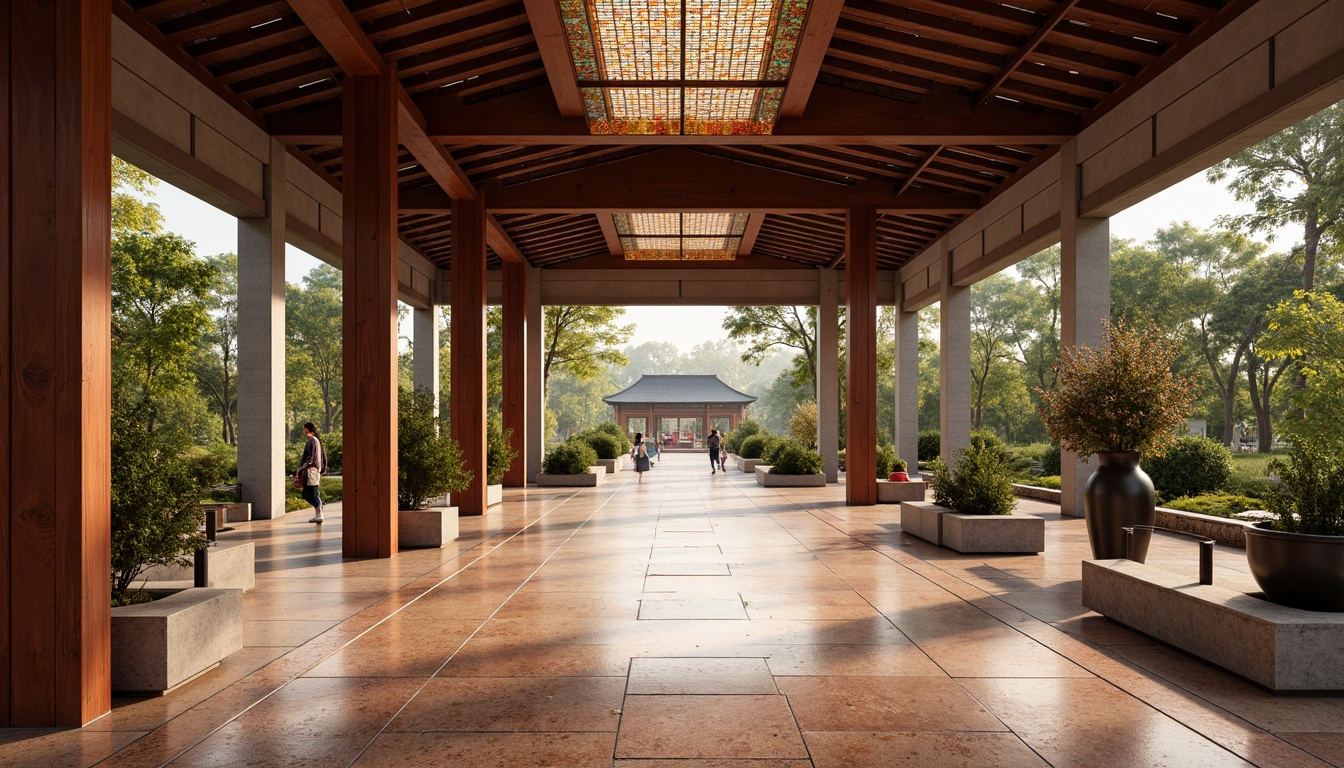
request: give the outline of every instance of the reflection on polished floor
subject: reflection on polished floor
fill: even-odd
[[[896,507],[846,509],[842,489],[764,489],[738,471],[710,476],[703,455],[670,455],[639,485],[628,471],[598,489],[510,490],[503,505],[482,518],[462,519],[462,538],[442,550],[408,551],[390,560],[342,561],[340,511],[323,527],[307,524],[308,513],[239,526],[258,545],[258,587],[245,596],[246,647],[215,670],[161,699],[117,700],[112,714],[79,731],[0,730],[0,766],[217,766],[660,766],[762,768],[817,766],[1306,766],[1344,763],[1344,698],[1279,698],[1085,611],[1080,604],[1079,559],[1086,555],[1086,530],[1048,505],[1023,501],[1023,509],[1047,516],[1047,554],[1040,556],[961,556],[899,534]],[[1152,559],[1194,571],[1193,550],[1184,541],[1158,539]],[[1244,568],[1239,551],[1219,551],[1218,567]]]

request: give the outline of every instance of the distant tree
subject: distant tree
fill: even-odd
[[[340,271],[323,263],[304,276],[302,286],[289,284],[286,290],[286,328],[288,339],[288,362],[298,376],[312,383],[320,401],[322,431],[330,432],[339,426],[342,403],[342,276]]]
[[[816,328],[817,324],[817,307],[763,306],[735,306],[728,309],[725,324],[730,339],[743,342],[747,345],[741,356],[743,361],[758,364],[777,348],[796,350],[797,365],[794,375],[794,385],[800,389],[815,393],[818,357]]]
[[[789,421],[788,428],[788,436],[813,449],[817,448],[818,426],[818,407],[815,399],[798,404]]]
[[[1344,447],[1344,303],[1330,293],[1297,291],[1292,299],[1282,302],[1267,313],[1265,334],[1260,341],[1258,351],[1267,357],[1282,357],[1303,360],[1302,369],[1306,385],[1293,391],[1294,411],[1283,430],[1298,439],[1317,439],[1325,441],[1337,451]]]
[[[1013,359],[1015,339],[1018,333],[1018,320],[1026,311],[1030,301],[1019,288],[1020,284],[1006,273],[997,273],[975,284],[971,290],[971,350],[972,410],[975,430],[982,428],[985,390],[989,377],[997,362]]]
[[[1328,108],[1214,166],[1206,175],[1211,182],[1229,181],[1229,187],[1238,201],[1253,201],[1256,210],[1249,214],[1220,217],[1219,224],[1250,233],[1261,233],[1272,239],[1274,230],[1289,224],[1299,224],[1303,227],[1302,256],[1303,266],[1301,288],[1308,292],[1314,289],[1318,257],[1322,249],[1332,249],[1340,246],[1344,223],[1344,102]]]
[[[628,347],[624,351],[628,364],[622,369],[614,374],[614,383],[622,389],[635,383],[644,374],[677,374],[684,373],[683,367],[685,361],[681,352],[675,344],[651,341]]]
[[[1019,356],[1023,362],[1024,374],[1034,386],[1048,390],[1054,387],[1055,369],[1060,359],[1060,284],[1061,278],[1060,249],[1056,244],[1018,263],[1018,271],[1025,281],[1024,296],[1029,297],[1021,326],[1015,340]]]
[[[634,334],[634,325],[617,325],[626,312],[623,307],[599,306],[546,306],[544,312],[545,337],[543,356],[543,379],[545,391],[549,397],[551,376],[555,372],[562,371],[580,380],[588,381],[603,373],[609,364],[625,365],[629,362],[617,346],[627,342]]]
[[[1298,270],[1289,255],[1273,255],[1259,260],[1239,278],[1227,294],[1224,311],[1215,319],[1215,329],[1219,334],[1247,339],[1245,371],[1250,399],[1256,417],[1258,453],[1270,453],[1273,444],[1276,388],[1282,376],[1293,367],[1292,357],[1272,354],[1261,346],[1260,341],[1266,330],[1267,314],[1273,307],[1291,298],[1298,281]]]
[[[237,281],[237,257],[233,254],[221,254],[207,259],[217,270],[216,279],[207,303],[212,322],[211,327],[203,336],[195,368],[197,383],[221,414],[221,438],[226,444],[237,445],[237,334],[238,312]]]

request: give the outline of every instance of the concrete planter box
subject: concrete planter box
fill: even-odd
[[[737,456],[735,462],[738,469],[744,473],[753,473],[757,466],[761,464],[762,459],[748,459]]]
[[[598,459],[598,465],[604,468],[608,474],[614,474],[625,469],[627,462],[627,457],[623,455],[613,459]]]
[[[601,484],[607,476],[607,470],[600,466],[592,466],[587,473],[558,475],[539,473],[536,481],[538,486],[549,487],[595,487]]]
[[[440,506],[414,510],[398,510],[398,542],[400,548],[439,548],[456,539],[459,534],[459,523],[457,506]]]
[[[1244,531],[1252,522],[1157,507],[1156,512],[1156,525],[1170,529],[1207,537],[1213,539],[1219,543],[1240,548],[1245,548]],[[1061,500],[1061,490],[1019,484],[1013,484],[1014,495],[1059,504]]]
[[[877,480],[877,499],[879,504],[889,504],[910,501],[924,501],[927,484],[923,481],[894,482],[885,480]]]
[[[487,507],[501,504],[503,500],[503,484],[494,484],[492,485],[487,485]],[[456,506],[451,494],[438,500],[430,500],[433,506],[434,502],[442,500],[444,504],[434,506]]]
[[[792,475],[776,474],[770,471],[771,467],[767,465],[757,465],[754,470],[756,482],[763,487],[825,487],[826,479],[824,474],[806,475]]]
[[[1015,512],[1009,515],[975,515],[958,513],[929,502],[902,502],[901,507],[901,523],[903,531],[934,544],[962,553],[1038,553],[1044,551],[1044,519],[1031,515]]]
[[[241,522],[247,522],[251,520],[251,503],[243,502],[234,503],[210,502],[201,506],[207,511],[222,510],[224,522],[228,523]]]
[[[1344,689],[1344,613],[1315,612],[1281,606],[1255,596],[1260,590],[1249,575],[1217,569],[1214,585],[1199,585],[1194,562],[1187,574],[1169,571],[1127,560],[1085,560],[1082,564],[1082,603],[1089,609],[1276,692],[1338,692]]]
[[[111,632],[112,690],[127,693],[161,695],[176,688],[218,665],[221,660],[242,648],[243,628],[242,590],[233,589],[187,589],[150,603],[112,608]]]
[[[215,589],[232,589],[251,590],[255,585],[255,544],[251,542],[221,542],[207,549],[208,567],[208,580],[207,587]],[[195,577],[194,566],[158,566],[148,569],[142,577],[155,587],[170,587],[184,588],[192,586]]]

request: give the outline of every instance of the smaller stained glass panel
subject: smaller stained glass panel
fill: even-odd
[[[613,221],[627,260],[734,260],[746,227],[748,214],[720,213],[627,213],[613,215]]]

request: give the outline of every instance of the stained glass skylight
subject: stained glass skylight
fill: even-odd
[[[559,0],[590,130],[593,134],[766,134],[772,132],[810,0]]]
[[[735,260],[746,226],[748,214],[736,213],[630,213],[613,215],[615,227],[627,260]]]

